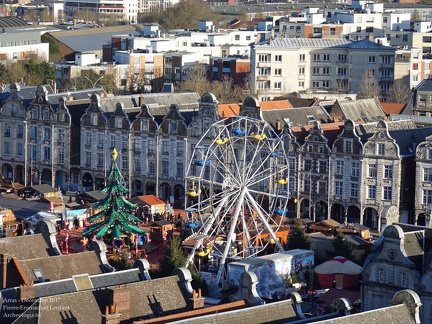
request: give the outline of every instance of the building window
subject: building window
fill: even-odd
[[[148,120],[143,120],[143,119],[140,121],[141,131],[146,132],[148,132]]]
[[[128,169],[128,156],[125,154],[123,154],[122,157],[122,169]]]
[[[282,74],[282,69],[280,68],[278,68],[274,70],[274,75],[277,76],[281,76]]]
[[[343,194],[343,181],[335,181],[335,194],[339,196],[342,196]]]
[[[305,54],[299,54],[299,60],[300,62],[304,62],[305,60]]]
[[[358,162],[351,162],[351,176],[355,177],[359,177],[360,175],[360,163]]]
[[[38,112],[37,108],[33,108],[35,109],[32,109],[32,119],[37,120],[38,118]]]
[[[337,70],[337,75],[344,76],[347,74],[347,68],[343,67],[338,67]]]
[[[169,162],[167,161],[162,161],[162,175],[166,177],[170,176],[169,175]]]
[[[236,34],[235,36],[235,40],[238,41],[240,40],[240,35]]]
[[[330,61],[330,55],[328,54],[323,54],[323,61]]]
[[[344,152],[348,153],[352,153],[352,141],[350,140],[345,140],[344,143]]]
[[[377,154],[381,156],[384,156],[385,152],[385,144],[383,143],[379,143],[377,146]]]
[[[162,141],[162,154],[165,155],[169,155],[169,141]]]
[[[391,165],[385,165],[384,168],[384,178],[388,179],[392,179],[393,177],[393,166]]]
[[[9,142],[5,142],[4,145],[4,154],[6,155],[10,155],[11,153],[10,143]]]
[[[93,126],[97,126],[98,120],[98,114],[96,113],[92,113],[91,116],[91,123]]]
[[[344,162],[345,161],[337,160],[336,161],[336,174],[341,175],[343,174]]]
[[[346,62],[347,60],[347,55],[345,54],[339,54],[338,57],[338,61],[341,62]]]
[[[50,120],[50,115],[48,110],[44,110],[43,113],[43,120],[46,121]]]
[[[321,61],[321,55],[319,54],[314,54],[313,56],[313,60],[314,62]]]
[[[418,70],[418,63],[413,63],[412,69],[414,70]]]
[[[423,181],[428,182],[432,182],[432,168],[424,168],[423,171]]]
[[[23,143],[17,143],[17,156],[23,156],[23,151],[24,151],[23,147]]]
[[[318,193],[321,194],[326,194],[327,192],[327,182],[321,181],[319,181],[317,185],[318,185]]]
[[[369,56],[368,59],[368,61],[370,64],[374,64],[376,60],[375,56]]]
[[[171,121],[170,122],[170,133],[172,134],[176,134],[177,132],[177,121],[173,120]]]
[[[358,183],[351,183],[351,187],[350,196],[353,197],[357,198],[358,196],[359,191],[358,187]]]
[[[104,163],[104,158],[103,153],[98,153],[97,156],[97,161],[98,161],[97,165],[98,167],[102,167]]]
[[[313,74],[314,75],[319,75],[320,73],[320,68],[313,68],[313,72],[312,70]]]
[[[183,177],[184,167],[183,168],[183,163],[181,162],[177,162],[176,165],[176,176],[179,177]]]
[[[401,272],[400,275],[400,287],[408,287],[408,274],[405,272]]]
[[[305,159],[304,162],[304,171],[311,171],[312,167],[312,160],[308,159]]]
[[[149,165],[149,174],[155,174],[155,164],[154,162],[150,162]]]
[[[328,171],[328,166],[327,161],[322,161],[322,160],[318,162],[319,164],[319,173],[324,174],[326,174]]]
[[[274,82],[274,89],[281,89],[281,82]]]
[[[44,146],[44,161],[51,161],[51,147],[49,146]]]
[[[258,57],[258,62],[261,63],[267,63],[271,62],[271,55],[269,54],[259,54]]]
[[[116,117],[115,120],[115,127],[120,129],[121,127],[122,129],[122,124],[123,118],[121,117]]]
[[[258,76],[269,76],[270,74],[270,68],[258,68]]]
[[[371,199],[376,199],[376,186],[374,185],[368,185],[368,198]]]
[[[275,62],[282,62],[282,55],[275,55]]]
[[[392,187],[388,186],[384,186],[383,189],[383,199],[386,200],[391,200],[392,198]]]
[[[24,126],[20,124],[19,124],[17,128],[17,138],[22,139],[24,136]]]
[[[312,87],[315,88],[319,88],[320,87],[320,83],[317,81],[313,81],[312,83]]]
[[[111,149],[112,149],[116,147],[116,136],[114,135],[110,135],[110,139]]]
[[[4,137],[10,137],[11,135],[10,125],[9,123],[5,123],[4,126]]]
[[[57,150],[57,163],[60,164],[65,164],[65,152],[63,147],[59,147]]]
[[[91,133],[89,132],[85,132],[85,145],[86,145],[90,146],[91,144]]]
[[[91,166],[92,159],[92,155],[90,151],[87,151],[86,154],[86,166],[89,167]]]
[[[368,167],[369,173],[369,177],[372,178],[376,178],[377,176],[377,165],[375,164],[370,164]]]
[[[43,129],[43,133],[44,135],[43,137],[45,141],[50,141],[51,139],[51,128],[47,128],[47,127]]]
[[[134,171],[137,172],[141,172],[141,164],[139,159],[134,159]]]
[[[330,75],[330,68],[326,67],[324,68],[322,68],[322,74],[325,75]]]
[[[423,204],[430,205],[428,204],[432,204],[432,190],[423,190]]]
[[[300,75],[304,75],[305,73],[305,67],[299,67],[298,70],[298,74]]]
[[[299,81],[298,84],[299,89],[300,88],[304,88],[304,81]]]
[[[386,271],[384,267],[378,267],[377,270],[377,275],[378,279],[377,277],[378,282],[383,283],[385,283],[385,273]]]
[[[148,155],[155,155],[155,150],[156,144],[155,146],[155,141],[154,139],[150,139],[148,142]]]

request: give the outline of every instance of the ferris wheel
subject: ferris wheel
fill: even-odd
[[[287,210],[288,194],[288,163],[282,140],[267,122],[243,116],[238,116],[217,121],[209,128],[195,146],[186,174],[187,198],[186,210],[191,224],[199,224],[194,234],[195,244],[187,260],[187,266],[193,263],[194,259],[206,256],[210,259],[213,270],[217,271],[216,281],[220,283],[227,262],[253,257],[270,248],[274,250],[283,251],[282,245],[279,241],[277,234]]]

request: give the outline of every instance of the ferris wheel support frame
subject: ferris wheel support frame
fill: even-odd
[[[228,198],[229,197],[224,197],[216,208],[209,217],[210,217],[210,219],[207,223],[203,231],[204,235],[206,235],[209,231],[211,227],[212,227],[217,216],[219,214]],[[197,240],[188,258],[186,263],[186,267],[188,267],[192,262],[194,258],[194,254],[196,250],[202,243],[203,238]]]
[[[239,197],[231,224],[229,232],[226,239],[226,245],[221,259],[219,264],[219,268],[216,279],[216,282],[220,282],[221,277],[224,270],[224,267],[229,250],[232,243],[232,238],[235,237],[234,232],[236,228],[235,224],[237,223],[238,217],[241,211],[241,207],[246,193],[246,187],[242,187],[242,190]]]

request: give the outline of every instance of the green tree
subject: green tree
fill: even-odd
[[[57,62],[62,60],[63,58],[60,48],[54,39],[44,34],[44,35],[41,36],[41,42],[50,44],[49,45],[49,60],[52,62]]]
[[[199,0],[186,0],[180,2],[172,7],[167,8],[165,12],[161,17],[160,24],[166,29],[196,29],[198,26],[198,21],[201,20],[213,21],[216,26],[219,16],[219,15],[213,12],[207,3]]]
[[[117,270],[124,270],[132,268],[132,264],[129,257],[131,253],[127,250],[122,250],[117,252],[116,253],[116,254],[108,258],[108,263]]]
[[[147,232],[135,225],[141,221],[133,215],[129,213],[136,209],[136,205],[131,203],[123,197],[130,191],[122,184],[123,178],[115,161],[117,157],[117,152],[114,148],[112,155],[113,159],[110,171],[107,178],[108,182],[107,186],[101,192],[108,194],[105,198],[99,201],[94,205],[93,209],[101,209],[96,214],[89,218],[90,226],[83,231],[83,235],[86,236],[94,235],[98,238],[104,237],[106,235],[112,238],[120,238],[122,233],[127,234],[131,233],[136,234],[141,234]]]
[[[332,258],[336,256],[341,256],[346,258],[352,260],[353,256],[352,249],[347,242],[341,229],[338,229],[334,238],[333,237],[332,246],[333,250],[327,253],[328,257],[328,258]]]
[[[180,267],[184,267],[186,263],[186,257],[183,252],[181,248],[181,241],[179,237],[175,237],[169,241],[165,255],[161,261],[159,268],[153,275],[153,277],[165,277],[170,276],[173,270]]]
[[[311,245],[310,239],[308,235],[305,231],[303,227],[303,223],[301,219],[297,219],[294,224],[291,228],[287,247],[288,250],[297,249],[310,249],[310,245]]]
[[[31,60],[23,60],[25,61],[12,62],[8,62],[4,63],[0,69],[0,79],[5,83],[17,82],[21,77],[24,84],[29,85],[36,85],[45,84],[48,79],[56,80],[55,69],[48,63],[43,61]]]

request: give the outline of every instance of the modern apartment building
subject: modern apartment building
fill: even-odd
[[[395,49],[368,40],[354,41],[339,39],[290,38],[269,40],[252,46],[251,55],[251,92],[261,101],[269,100],[273,98],[290,92],[319,89],[333,89],[345,92],[358,92],[365,74],[372,73],[375,77],[383,92],[387,91],[394,79],[394,57]]]

